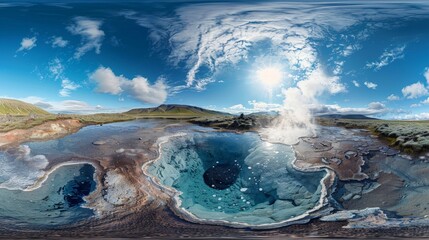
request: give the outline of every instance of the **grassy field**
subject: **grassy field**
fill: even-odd
[[[32,114],[41,115],[49,115],[49,113],[34,105],[20,101],[11,99],[6,99],[0,98],[0,115],[15,115],[23,116]]]
[[[27,116],[15,116],[1,117],[0,115],[0,132],[6,132],[15,129],[27,129],[41,124],[50,121],[55,120],[58,118],[54,115],[39,115],[34,118],[31,118]]]

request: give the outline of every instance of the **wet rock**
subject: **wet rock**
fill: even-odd
[[[340,211],[330,215],[320,218],[321,221],[341,221],[353,219],[363,219],[369,216],[382,214],[383,216],[384,214],[380,208],[376,207],[378,208],[369,208],[361,210],[356,210]]]
[[[330,159],[331,162],[337,165],[340,165],[342,162],[342,160],[336,157],[334,157]]]
[[[400,153],[400,151],[398,150],[389,148],[389,150],[385,152],[385,155],[390,156],[394,156]]]
[[[193,119],[189,122],[203,126],[208,126],[216,128],[231,130],[238,130],[243,131],[255,129],[262,127],[267,126],[271,123],[274,117],[269,115],[245,115],[241,114],[240,116],[227,116],[213,117]]]
[[[322,156],[321,161],[326,164],[330,164],[332,163],[338,165],[340,165],[342,162],[342,160],[336,157],[326,158],[327,157],[323,157]]]
[[[359,154],[355,151],[349,150],[345,152],[344,157],[347,159],[351,159],[353,157],[357,157],[358,155]]]
[[[331,149],[332,149],[332,143],[327,141],[318,141],[314,143],[313,142],[312,147],[317,151],[327,151]]]
[[[92,144],[97,146],[106,144],[106,141],[98,140],[100,141],[94,141]]]

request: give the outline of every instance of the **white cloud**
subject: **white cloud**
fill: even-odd
[[[67,100],[56,103],[55,102],[52,106],[53,111],[72,112],[89,112],[93,111],[96,112],[102,108],[98,105],[96,106],[92,106],[85,102],[76,100]]]
[[[352,81],[352,82],[355,87],[360,87],[359,81],[358,83],[356,80],[354,80]]]
[[[17,51],[17,52],[26,50],[30,50],[36,46],[37,46],[36,41],[37,43],[37,38],[35,37],[31,37],[33,38],[24,38],[21,40],[20,47]]]
[[[90,78],[96,82],[97,86],[96,91],[102,93],[107,93],[115,95],[117,95],[123,92],[122,86],[123,82],[127,81],[127,79],[121,75],[122,76],[116,76],[110,68],[99,67],[95,72],[91,74]]]
[[[429,104],[429,96],[428,98],[420,102],[423,104]]]
[[[280,104],[261,102],[263,101],[261,101],[252,100],[247,102],[251,107],[247,108],[242,104],[237,104],[230,107],[221,109],[221,111],[223,111],[231,113],[247,113],[264,112],[279,111],[282,109],[282,105]]]
[[[59,95],[63,97],[69,97],[71,92],[79,88],[81,86],[73,82],[68,79],[63,79],[61,84],[62,88],[59,92]]]
[[[372,102],[368,104],[368,109],[376,110],[380,110],[385,109],[385,105],[379,102]]]
[[[229,109],[234,110],[238,110],[238,111],[242,110],[246,110],[246,109],[243,104],[238,104],[234,105],[230,107],[229,108]]]
[[[394,48],[388,49],[385,50],[379,58],[378,61],[370,62],[372,63],[367,63],[366,66],[368,68],[373,68],[374,70],[378,70],[385,66],[389,65],[391,63],[397,59],[400,59],[404,57],[404,51],[406,47],[404,44],[403,46],[399,46]]]
[[[58,58],[56,58],[54,59],[48,63],[48,69],[50,73],[55,80],[57,80],[61,78],[63,78],[63,73],[65,68],[63,64],[62,64],[60,59]]]
[[[369,103],[367,107],[360,107],[356,108],[348,107],[342,107],[337,104],[331,105],[315,105],[311,107],[311,111],[315,114],[319,115],[332,114],[351,114],[372,115],[382,114],[389,111],[389,109],[387,109],[385,105],[379,102],[371,102],[373,103]]]
[[[376,90],[374,89],[376,89],[378,85],[372,82],[369,82],[365,81],[364,84],[366,86],[370,89]]]
[[[421,107],[422,105],[419,103],[415,103],[417,104],[411,104],[410,107],[413,108]]]
[[[97,85],[96,91],[102,93],[106,93],[114,95],[125,94],[129,94],[134,98],[142,102],[153,104],[159,104],[164,103],[166,99],[168,94],[167,90],[167,86],[162,78],[158,79],[152,86],[145,77],[137,76],[132,79],[128,79],[122,75],[118,76],[114,74],[110,68],[100,67],[90,75],[90,79],[94,81]]]
[[[400,100],[400,97],[393,94],[392,94],[388,96],[387,99],[387,100],[391,101],[395,101]]]
[[[248,104],[252,106],[253,110],[257,112],[262,112],[277,111],[281,110],[283,106],[281,104],[269,103],[264,102],[260,101],[252,100],[253,101],[248,101]]]
[[[420,97],[428,95],[429,93],[427,89],[425,87],[421,82],[417,82],[417,83],[412,84],[403,88],[402,90],[403,96],[409,99],[417,98]]]
[[[100,52],[100,50],[105,34],[100,28],[103,22],[99,20],[90,19],[85,17],[76,17],[73,24],[67,27],[67,28],[72,34],[81,36],[83,45],[78,48],[77,49],[74,55],[75,60],[81,57],[89,51],[94,50],[98,55]]]
[[[61,37],[61,36],[58,37],[54,36],[53,38],[52,36],[51,42],[50,40],[51,46],[54,48],[58,48],[56,47],[62,48],[67,46],[69,42]]]

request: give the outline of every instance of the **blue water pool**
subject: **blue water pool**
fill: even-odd
[[[29,191],[0,189],[0,223],[13,225],[15,229],[21,227],[49,228],[77,222],[84,219],[87,219],[94,215],[93,211],[82,206],[85,202],[84,197],[90,194],[96,187],[96,183],[93,178],[95,168],[89,164],[76,164],[63,166],[54,171],[39,188]]]
[[[149,173],[159,180],[162,185],[173,188],[181,192],[178,197],[180,201],[180,208],[190,213],[200,219],[223,221],[234,223],[254,225],[278,223],[298,216],[312,209],[319,204],[321,196],[321,179],[326,175],[325,171],[306,173],[295,170],[291,164],[295,157],[292,148],[286,145],[269,143],[261,141],[258,135],[254,133],[239,134],[224,132],[195,132],[179,137],[174,137],[162,145],[160,158],[148,166]]]

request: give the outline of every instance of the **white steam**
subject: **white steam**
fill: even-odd
[[[283,93],[285,98],[283,108],[280,112],[280,116],[274,121],[271,127],[265,128],[260,131],[262,138],[268,141],[272,142],[288,144],[297,144],[299,137],[310,136],[314,136],[316,132],[316,125],[314,124],[311,107],[317,104],[318,102],[317,98],[326,93],[333,94],[345,91],[345,86],[340,82],[338,77],[334,76],[327,76],[321,68],[317,67],[313,72],[311,72],[307,79],[298,82],[295,87],[291,87],[284,90]]]
[[[47,159],[44,155],[39,155],[31,156],[31,149],[26,145],[22,145],[15,149],[9,151],[11,152],[1,153],[0,151],[0,188],[4,188],[12,190],[23,190],[32,185],[45,174],[44,170],[49,163]]]

